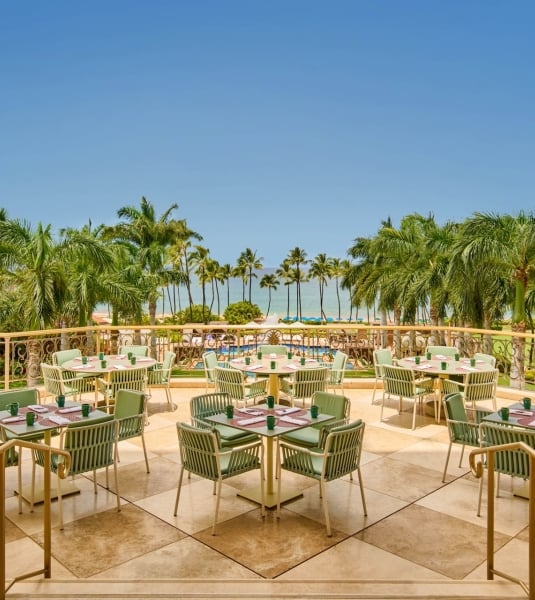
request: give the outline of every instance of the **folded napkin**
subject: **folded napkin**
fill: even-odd
[[[263,416],[264,412],[256,409],[242,408],[243,409],[238,409],[239,412],[247,414],[254,416]]]
[[[247,366],[247,370],[254,370],[262,367],[263,366],[260,362],[259,364],[251,365]]]
[[[514,414],[526,416],[531,416],[535,414],[533,413],[535,412],[521,409],[510,409],[510,414]]]
[[[136,362],[148,362],[153,360],[151,358],[143,357],[137,357],[136,360]]]
[[[123,365],[114,365],[110,366],[110,369],[121,370],[126,370],[126,368],[128,368]]]
[[[125,355],[118,355],[114,357],[115,359],[122,360],[128,357]]]
[[[441,354],[437,354],[433,356],[436,359],[443,360],[448,358],[450,358],[446,356]]]
[[[240,359],[232,359],[231,362],[234,363],[241,363],[245,362],[243,358],[238,358]]]
[[[69,413],[81,411],[81,406],[72,406],[74,407],[70,407],[62,408],[57,410],[57,413]]]
[[[59,425],[66,425],[70,424],[70,420],[64,417],[57,415],[52,415],[48,417],[49,420]]]
[[[479,370],[474,367],[462,365],[459,368],[463,370],[472,371],[477,371]]]
[[[275,411],[278,415],[283,415],[301,411],[302,409],[298,407],[291,407],[289,408],[283,409],[279,409]]]
[[[247,419],[241,419],[236,421],[237,424],[242,425],[248,425],[263,422],[265,422],[265,417],[261,416],[263,417],[255,417]]]
[[[14,416],[2,419],[2,423],[13,423],[26,420],[25,419],[25,416],[19,416]]]
[[[419,370],[433,368],[433,365],[429,364],[419,364],[421,365],[417,365],[417,370]]]
[[[92,365],[87,364],[85,365],[75,366],[71,367],[71,370],[75,370],[76,371],[81,370],[92,369],[96,368]]]
[[[293,364],[287,364],[286,367],[291,369],[296,370],[299,368],[297,365]]]
[[[33,411],[35,412],[42,413],[46,413],[48,412],[48,408],[44,406],[40,405],[29,405],[28,408]]]
[[[269,356],[270,358],[275,359],[276,359],[278,355],[275,353],[270,353]]]
[[[293,418],[294,417],[282,416],[284,417],[280,417],[280,421],[282,421],[297,425],[304,425],[309,423],[309,421],[308,420]]]

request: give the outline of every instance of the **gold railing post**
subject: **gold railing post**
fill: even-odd
[[[495,456],[493,452],[487,452],[487,463],[488,481],[487,500],[488,504],[487,509],[487,580],[494,580],[494,509],[494,460]]]
[[[2,451],[0,455],[1,466],[0,464],[0,481],[1,489],[0,487],[1,498],[0,503],[2,511],[0,521],[0,542],[1,546],[0,569],[0,580],[1,584],[0,595],[0,600],[5,600],[6,563],[5,548],[5,467],[5,455]]]
[[[529,502],[528,541],[529,547],[528,551],[529,561],[529,577],[528,581],[529,585],[529,600],[535,600],[535,530],[534,532],[535,524],[535,453],[530,453],[530,467],[529,490]]]
[[[44,553],[43,558],[44,562],[43,566],[45,578],[51,578],[51,452],[49,446],[49,451],[45,452],[44,457],[44,511],[43,515],[44,521]]]

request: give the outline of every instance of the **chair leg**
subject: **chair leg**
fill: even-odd
[[[367,508],[365,498],[364,490],[361,472],[360,467],[357,470],[358,477],[359,481],[359,485],[361,494],[362,503],[363,507],[364,515],[367,516]]]
[[[151,473],[150,472],[147,453],[145,441],[143,433],[141,436],[142,441],[142,445],[145,459],[146,467],[146,472],[149,473]]]
[[[17,482],[18,490],[18,510],[19,514],[22,514],[22,448],[19,448],[18,462],[17,467],[18,472],[17,474],[18,484]]]
[[[478,501],[477,516],[481,516],[481,505],[482,497],[483,485],[483,481],[484,477],[483,476],[480,478],[479,487]]]
[[[64,530],[63,517],[62,497],[61,482],[61,478],[56,474],[57,487],[58,501],[59,521],[60,525],[60,530]],[[32,500],[33,498],[33,492],[32,494]]]
[[[445,462],[442,480],[443,483],[445,483],[446,476],[447,472],[447,469],[450,457],[452,446],[452,442],[450,441],[447,453],[446,461]],[[463,448],[464,450],[464,446],[463,444]]]
[[[177,516],[177,512],[180,494],[184,470],[184,466],[181,466],[181,470],[180,471],[176,497],[174,510],[174,514],[175,518]]]
[[[325,486],[325,482],[322,478],[320,481],[320,487],[323,507],[325,520],[327,531],[327,536],[331,538],[332,534],[329,516],[328,508],[328,504]]]
[[[217,481],[216,507],[215,508],[214,518],[212,530],[212,535],[215,535],[217,519],[219,508],[221,494],[222,480],[220,477]]]
[[[121,511],[120,498],[119,486],[118,475],[117,462],[115,459],[113,466],[114,470],[115,490],[117,501],[117,509],[119,513]]]

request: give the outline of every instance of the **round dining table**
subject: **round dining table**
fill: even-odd
[[[285,376],[289,376],[297,370],[309,368],[316,368],[321,365],[317,360],[309,358],[305,359],[304,364],[301,364],[301,358],[294,356],[290,357],[278,354],[263,354],[261,360],[256,357],[250,357],[250,364],[247,364],[245,357],[233,359],[229,363],[232,367],[245,372],[250,372],[269,377],[268,384],[268,394],[274,396],[276,403],[279,396],[279,379]]]
[[[433,354],[430,360],[424,356],[414,356],[398,359],[397,365],[423,374],[428,374],[437,378],[437,391],[439,399],[437,421],[440,421],[440,416],[443,392],[442,384],[442,380],[448,378],[453,375],[465,375],[470,372],[485,371],[491,371],[495,368],[489,363],[480,359],[476,360],[469,358],[460,358],[457,360],[452,356]],[[474,361],[473,366],[470,361]]]

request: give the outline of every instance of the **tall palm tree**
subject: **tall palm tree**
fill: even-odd
[[[254,269],[263,269],[262,258],[257,256],[256,251],[251,250],[250,248],[246,248],[241,254],[238,260],[238,264],[242,270],[244,270],[246,274],[249,287],[248,292],[248,299],[249,303],[252,303],[252,279],[257,277],[256,273],[254,273]]]
[[[271,304],[272,294],[272,290],[276,290],[280,283],[275,274],[264,274],[259,283],[260,288],[264,288],[268,289],[268,305],[266,313],[266,317],[268,316]]]
[[[207,273],[211,259],[209,255],[209,250],[202,246],[196,245],[194,250],[190,255],[190,260],[195,269],[196,274],[201,285],[202,293],[202,307],[203,321],[206,322],[208,318],[206,314],[206,284],[208,280]]]
[[[177,238],[177,222],[170,219],[172,212],[179,207],[174,203],[158,218],[153,204],[142,196],[139,208],[132,206],[121,207],[117,212],[118,217],[125,220],[116,225],[105,229],[104,235],[109,238],[128,245],[133,249],[135,257],[143,275],[149,314],[150,325],[154,325],[156,321],[156,313],[157,301],[160,295],[160,286],[165,277],[165,268],[168,248]]]
[[[476,213],[464,222],[461,228],[461,236],[466,241],[461,254],[465,264],[487,265],[490,269],[500,271],[510,283],[512,302],[512,332],[522,333],[526,332],[526,299],[529,281],[533,279],[535,272],[535,217],[533,213],[521,212],[515,216],[490,213]],[[510,386],[523,390],[525,383],[524,371],[525,359],[525,338],[514,336],[510,381]]]
[[[287,318],[289,317],[290,303],[290,287],[295,281],[295,276],[294,271],[291,265],[287,259],[285,259],[276,271],[276,275],[282,279],[287,289],[287,305],[286,314]]]
[[[295,265],[296,300],[298,320],[301,320],[302,316],[301,283],[307,280],[307,274],[302,272],[302,267],[308,263],[306,251],[298,247],[296,247],[290,251],[287,259],[290,265]]]
[[[318,280],[319,285],[320,307],[321,318],[326,322],[327,318],[324,309],[324,290],[331,273],[331,267],[332,263],[325,253],[320,253],[312,260],[310,265],[309,276]]]
[[[233,276],[233,268],[228,262],[220,267],[220,280],[223,285],[227,285],[227,307],[230,303],[230,281]]]

